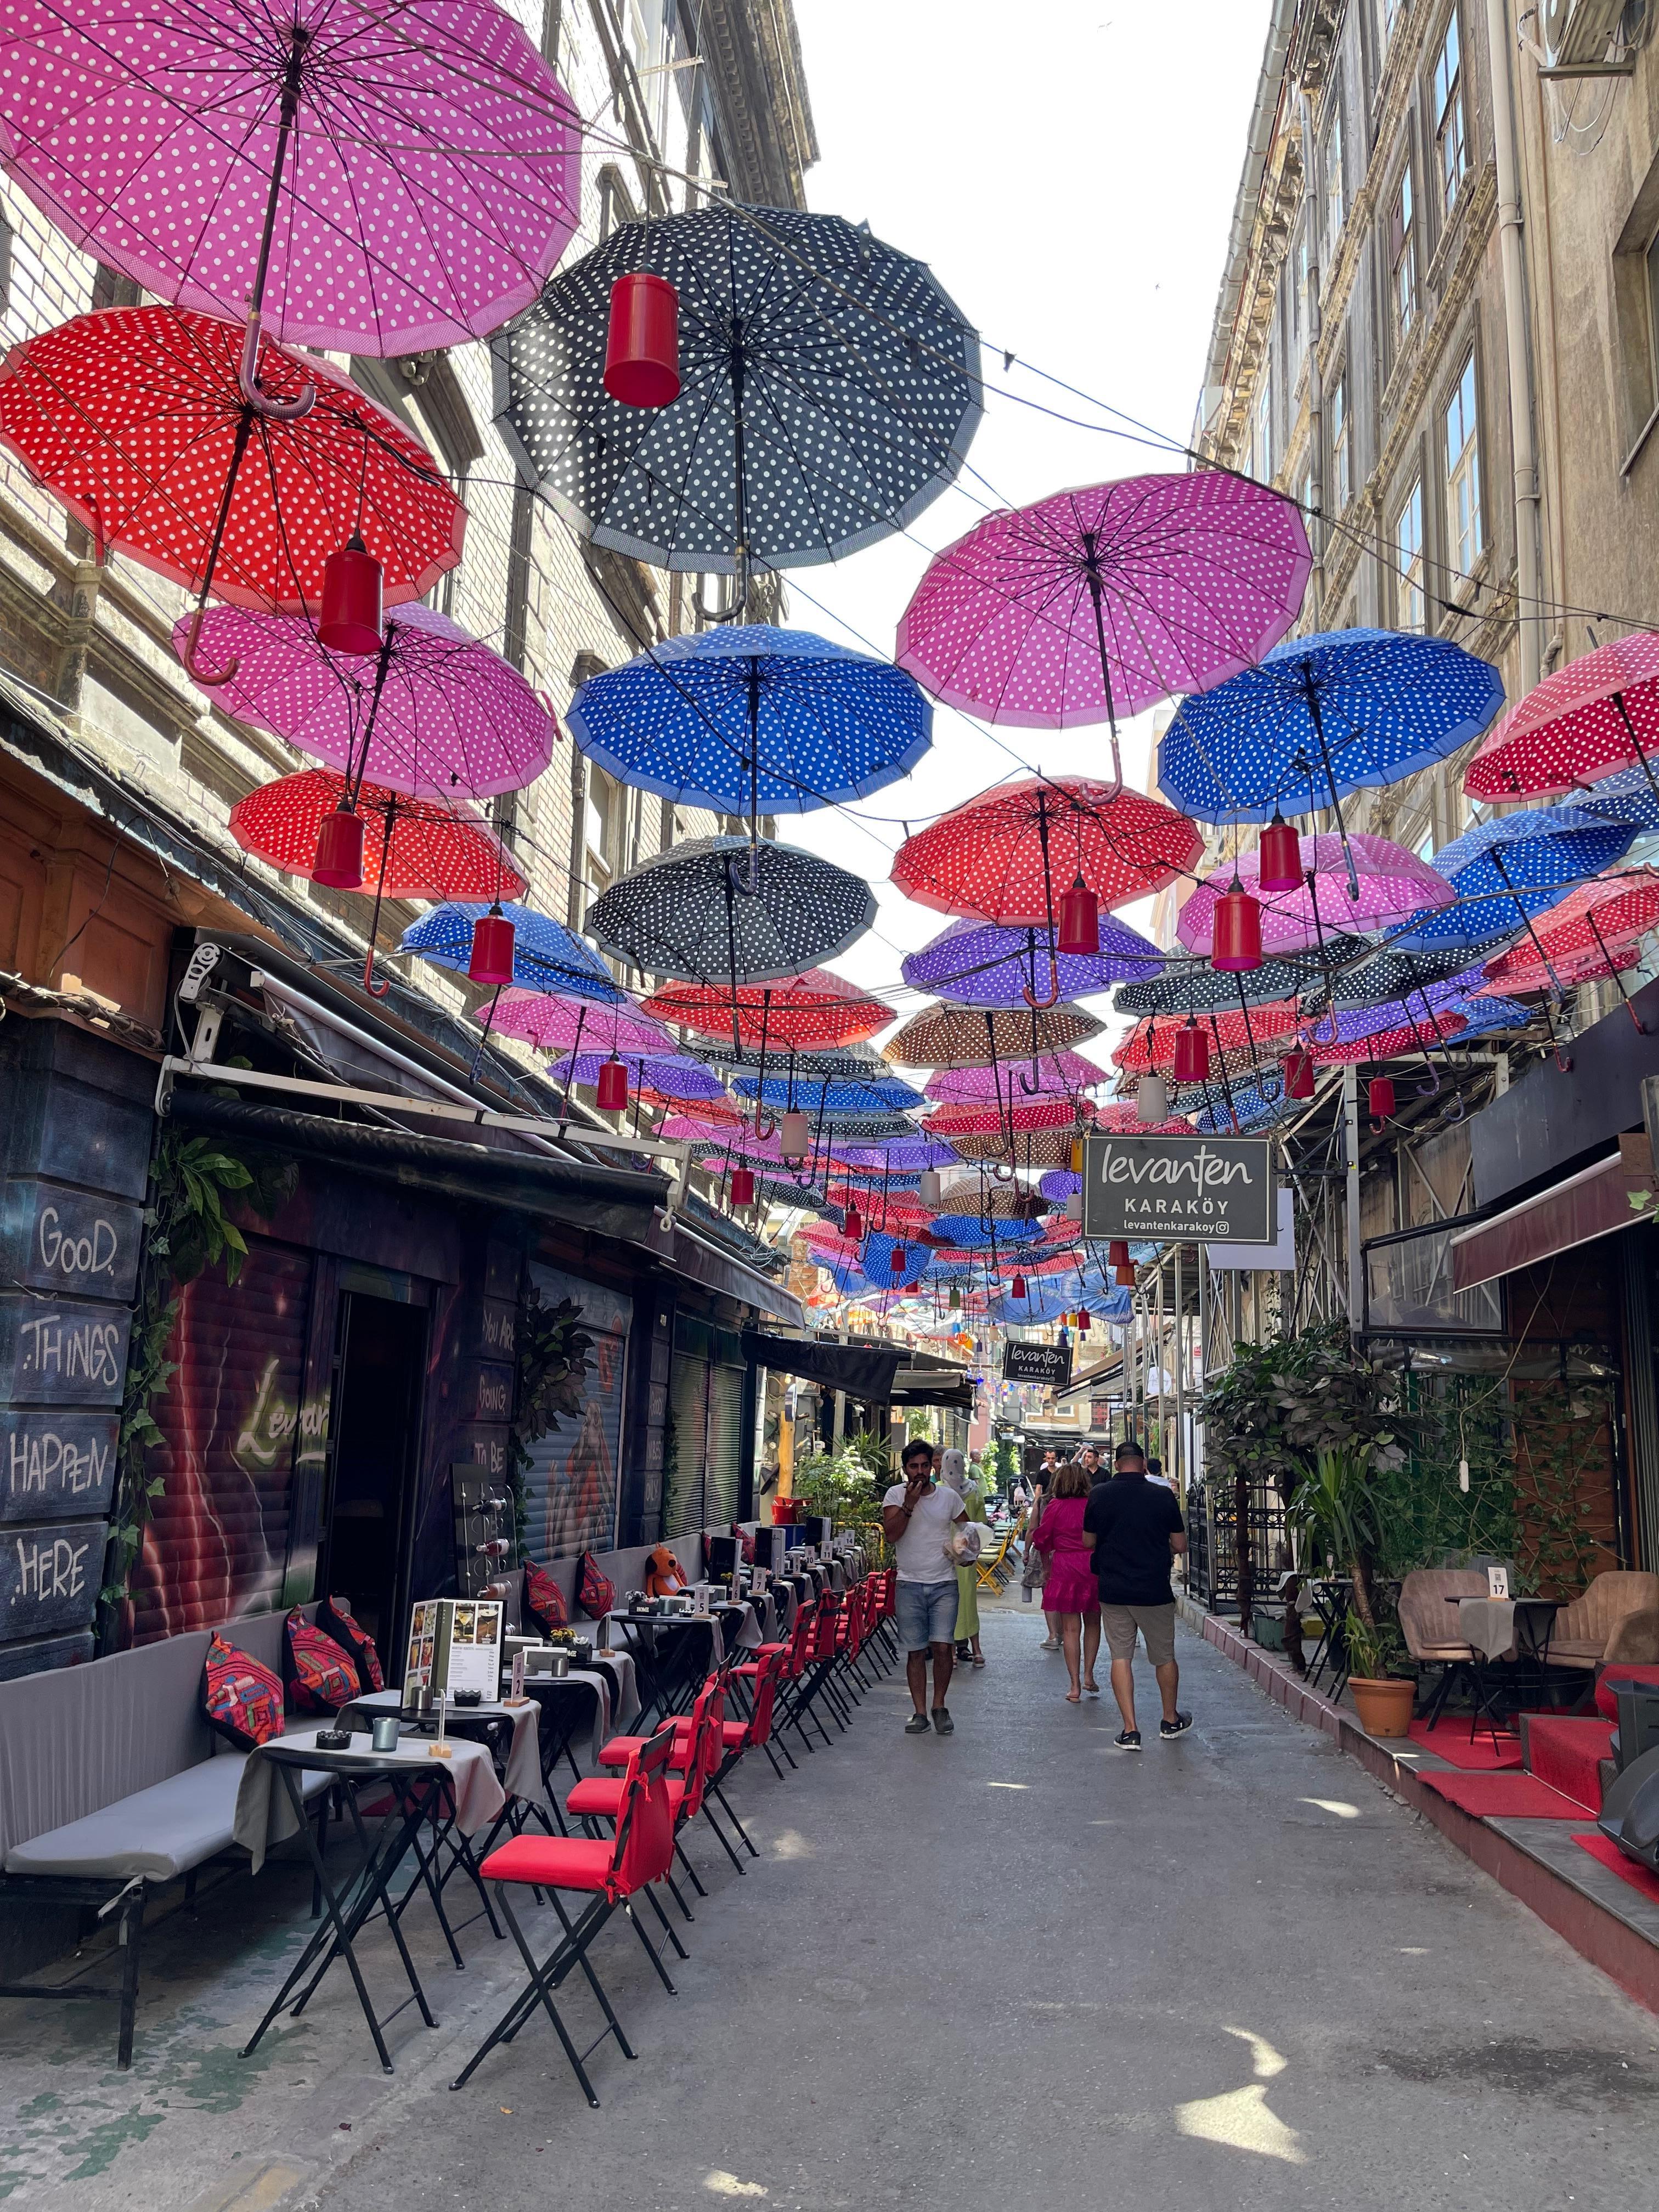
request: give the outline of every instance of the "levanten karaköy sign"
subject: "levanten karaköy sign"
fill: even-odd
[[[1087,1138],[1084,1146],[1082,1226],[1085,1237],[1208,1241],[1261,1244],[1272,1242],[1275,1226],[1273,1146],[1267,1139],[1109,1135]]]
[[[1009,1342],[1005,1347],[1003,1380],[1064,1389],[1070,1382],[1072,1359],[1071,1348],[1043,1344]]]

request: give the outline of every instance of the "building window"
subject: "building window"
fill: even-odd
[[[1654,371],[1653,389],[1659,395],[1659,233],[1646,248],[1644,260],[1649,308],[1650,341]]]
[[[599,863],[601,882],[608,881],[611,871],[611,833],[617,787],[607,773],[590,765],[586,806],[584,811],[584,836],[591,859]]]
[[[1265,370],[1257,399],[1254,434],[1254,456],[1252,473],[1260,482],[1270,482],[1273,471],[1272,445],[1272,391],[1270,373]]]
[[[1352,445],[1348,374],[1345,366],[1334,379],[1329,397],[1329,419],[1331,466],[1330,497],[1332,511],[1339,515],[1346,509],[1352,493]]]
[[[1455,572],[1467,576],[1473,569],[1484,547],[1475,367],[1472,350],[1445,410],[1445,450],[1447,475],[1448,530],[1450,564]]]
[[[1396,342],[1403,341],[1413,324],[1416,310],[1416,241],[1412,174],[1409,162],[1401,173],[1390,213],[1389,250],[1393,309]]]
[[[1398,574],[1397,600],[1398,627],[1406,631],[1422,631],[1425,627],[1425,597],[1424,585],[1423,503],[1421,477],[1415,479],[1399,512],[1395,526],[1395,544]]]
[[[1468,162],[1464,82],[1462,71],[1461,41],[1457,14],[1454,7],[1433,73],[1433,107],[1437,154],[1443,213],[1449,216],[1453,208]]]
[[[1346,216],[1346,206],[1343,155],[1342,113],[1340,104],[1334,108],[1327,137],[1324,155],[1325,235],[1328,248],[1334,248],[1341,231]]]

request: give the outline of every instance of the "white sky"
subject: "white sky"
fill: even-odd
[[[886,241],[925,260],[983,337],[989,396],[963,481],[901,535],[834,567],[793,572],[787,617],[793,626],[891,653],[896,623],[933,551],[952,543],[992,505],[1022,505],[1065,486],[1185,465],[1121,437],[1060,424],[995,392],[1000,386],[1087,416],[1091,412],[1030,376],[1001,372],[1005,348],[1185,444],[1198,396],[1269,12],[1268,0],[1194,0],[1176,13],[1152,0],[1041,0],[1013,10],[988,0],[794,0],[822,159],[806,178],[811,206],[868,223]],[[971,722],[939,709],[933,750],[913,776],[856,806],[780,819],[778,831],[875,883],[881,906],[873,933],[833,965],[872,988],[896,986],[899,957],[944,928],[946,918],[911,905],[884,882],[902,832],[1030,764],[1052,774],[1109,770],[1103,731],[1001,732],[1018,762]],[[1129,726],[1125,777],[1145,786],[1151,718]]]

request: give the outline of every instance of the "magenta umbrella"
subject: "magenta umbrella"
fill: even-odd
[[[1376,835],[1323,833],[1298,840],[1303,883],[1292,891],[1259,892],[1259,852],[1253,850],[1216,870],[1194,891],[1179,915],[1176,933],[1188,950],[1208,956],[1212,950],[1216,902],[1237,880],[1244,890],[1261,898],[1262,950],[1270,956],[1306,949],[1334,934],[1381,930],[1415,915],[1450,907],[1455,896],[1450,884],[1425,861]]]
[[[1116,761],[1118,721],[1174,694],[1205,690],[1253,664],[1286,635],[1299,610],[1312,560],[1298,509],[1270,489],[1220,471],[1144,477],[1059,493],[1032,507],[993,514],[933,560],[898,624],[896,659],[940,701],[994,722],[1042,729],[1109,721]]]
[[[509,988],[500,993],[491,1024],[495,1031],[559,1054],[580,1055],[585,1050],[619,1055],[670,1056],[677,1051],[677,1046],[663,1026],[641,1013],[632,1001],[613,1006],[558,994]]]
[[[423,798],[485,797],[523,788],[547,767],[556,732],[550,714],[522,675],[499,654],[434,609],[414,603],[388,612],[376,656],[341,655],[325,650],[308,621],[225,605],[210,607],[202,618],[196,651],[210,665],[232,671],[213,696],[234,715],[290,743],[346,776]],[[174,627],[173,647],[184,659],[194,617],[185,617]]]
[[[169,302],[250,322],[246,374],[252,382],[260,320],[286,340],[374,356],[409,356],[488,335],[533,301],[575,230],[580,201],[580,126],[570,101],[517,21],[488,0],[206,0],[151,8],[112,0],[13,0],[0,27],[0,154],[9,172],[70,240]]]
[[[1027,1097],[1038,1094],[1064,1096],[1115,1080],[1115,1073],[1068,1050],[1040,1053],[1024,1084]],[[927,1098],[953,1105],[994,1103],[1007,1088],[1008,1069],[988,1066],[939,1070],[924,1086]]]

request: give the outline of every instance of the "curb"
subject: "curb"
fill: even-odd
[[[1316,1728],[1443,1836],[1451,1844],[1535,1914],[1629,1996],[1649,2010],[1659,2014],[1659,1948],[1637,1934],[1617,1916],[1491,1826],[1425,1787],[1418,1774],[1361,1729],[1352,1713],[1307,1686],[1271,1654],[1244,1638],[1235,1626],[1204,1611],[1188,1596],[1177,1595],[1177,1610],[1185,1625],[1250,1677],[1262,1692],[1305,1725]]]

